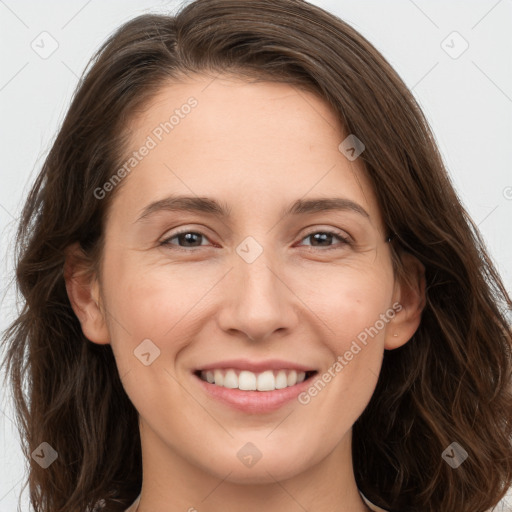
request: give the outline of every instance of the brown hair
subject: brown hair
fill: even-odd
[[[388,510],[427,512],[482,512],[497,504],[512,483],[511,329],[505,316],[512,303],[487,253],[477,229],[456,197],[427,121],[411,93],[381,54],[362,36],[337,17],[301,0],[198,0],[181,8],[175,16],[142,15],[123,25],[97,52],[76,92],[57,137],[26,201],[17,235],[16,283],[24,299],[24,308],[5,334],[6,364],[14,395],[16,414],[30,468],[28,480],[31,502],[36,512],[82,512],[102,503],[106,510],[123,511],[138,495],[143,477],[137,412],[123,389],[110,345],[97,345],[86,340],[68,299],[63,274],[66,248],[77,241],[94,262],[100,257],[106,212],[119,186],[102,200],[95,199],[94,191],[108,180],[119,167],[128,136],[123,126],[162,86],[190,73],[223,73],[287,83],[316,93],[330,105],[347,131],[363,141],[366,148],[360,157],[374,188],[387,228],[396,235],[391,245],[396,276],[403,278],[401,254],[408,251],[426,267],[426,302],[420,326],[411,340],[399,349],[386,351],[375,394],[353,428],[354,471],[359,489],[373,502]],[[29,456],[44,440],[58,452],[58,459],[45,470]],[[454,440],[468,452],[468,458],[455,470],[442,459],[442,453]]]

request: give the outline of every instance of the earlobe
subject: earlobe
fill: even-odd
[[[401,257],[405,278],[401,281],[396,283],[394,299],[396,303],[400,305],[400,309],[396,308],[396,312],[395,316],[388,325],[385,340],[385,349],[392,350],[401,347],[410,340],[420,325],[422,313],[426,303],[426,288],[425,267],[416,257],[409,253],[403,253]]]
[[[95,275],[92,271],[90,262],[83,252],[79,244],[77,243],[69,247],[66,252],[66,259],[64,267],[64,276],[68,297],[74,312],[80,322],[84,336],[91,341],[98,344],[108,344],[110,340],[104,312],[101,307],[100,302],[99,285]]]

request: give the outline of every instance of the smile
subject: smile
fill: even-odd
[[[288,404],[297,403],[297,396],[311,385],[311,379],[320,372],[313,367],[289,360],[281,359],[272,359],[260,360],[242,358],[199,364],[192,372],[195,381],[206,395],[221,406],[237,410],[246,414],[258,414],[271,413]]]
[[[273,370],[266,370],[258,373],[246,370],[232,369],[213,369],[200,371],[195,373],[204,381],[217,386],[232,389],[237,389],[245,391],[272,391],[294,386],[301,383],[317,372],[311,371],[306,372],[287,369]]]

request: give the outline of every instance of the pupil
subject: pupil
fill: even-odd
[[[331,237],[333,236],[327,233],[318,233],[314,235],[313,239],[317,241],[319,241],[319,237],[320,239],[320,241],[329,241],[329,238],[327,237]]]
[[[195,233],[187,233],[183,235],[181,235],[185,240],[186,243],[190,242],[193,243],[194,241],[194,237],[199,236]]]

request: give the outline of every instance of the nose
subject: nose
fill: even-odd
[[[234,333],[241,333],[252,341],[264,341],[279,331],[283,332],[293,330],[298,321],[298,306],[300,302],[286,281],[286,277],[282,267],[277,264],[276,260],[268,257],[270,251],[264,250],[258,258],[250,263],[237,255],[234,256],[234,268],[229,272],[223,293],[225,294],[222,309],[219,313],[219,325],[225,332]]]

